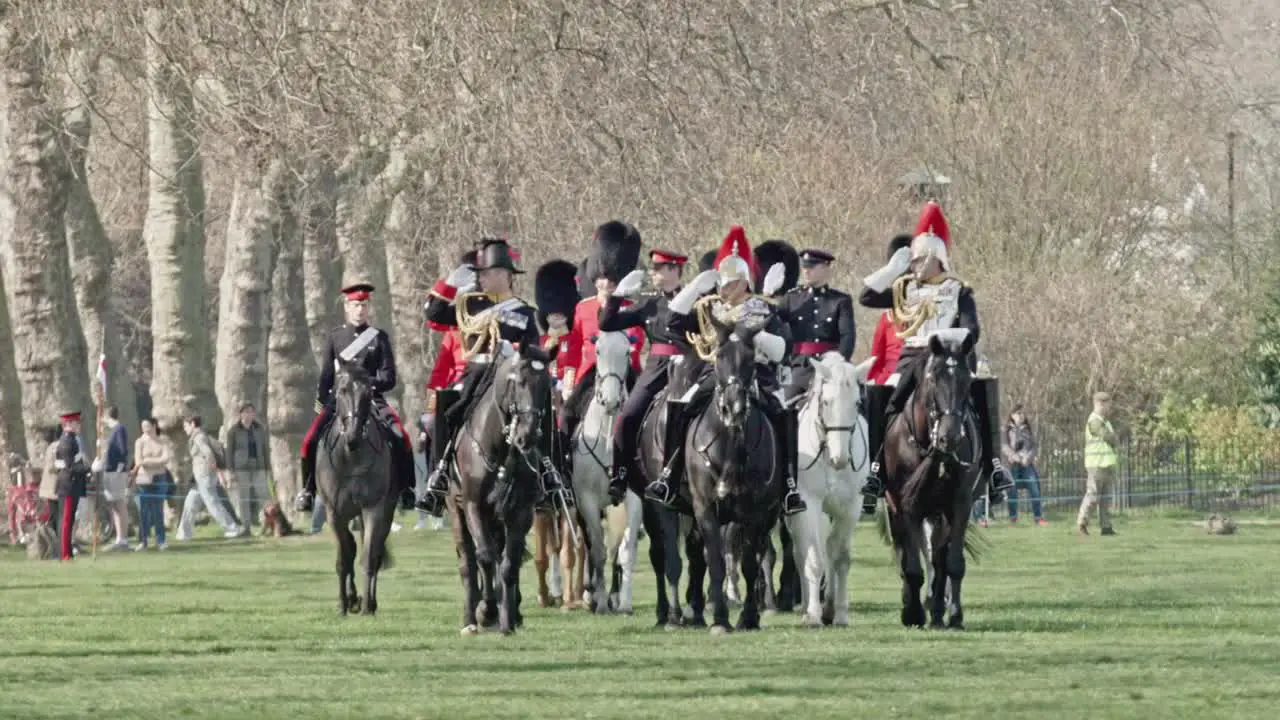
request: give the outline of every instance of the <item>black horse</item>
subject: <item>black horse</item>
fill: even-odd
[[[343,615],[353,611],[372,616],[377,610],[377,574],[391,563],[386,543],[398,501],[391,478],[390,443],[402,440],[389,435],[373,417],[372,386],[367,371],[356,362],[340,363],[335,379],[335,421],[329,424],[317,444],[316,481],[338,543],[337,571],[339,582],[339,612]],[[363,604],[356,590],[354,569],[357,543],[350,526],[357,515],[362,519],[364,553],[362,563],[365,580],[365,596]]]
[[[919,597],[926,576],[920,559],[926,548],[925,535],[928,531],[933,575],[928,595],[931,627],[944,627],[944,613],[949,610],[948,627],[963,629],[961,586],[966,570],[965,541],[974,494],[980,479],[982,449],[975,420],[968,410],[972,373],[968,360],[973,347],[972,333],[960,343],[933,335],[918,385],[886,430],[884,460],[889,528],[900,563],[903,586],[902,624],[923,627],[926,613]]]
[[[479,393],[459,429],[447,500],[464,593],[463,634],[478,632],[477,615],[486,628],[496,623],[503,634],[509,634],[521,625],[519,575],[524,556],[525,544],[542,491],[542,473],[549,470],[552,429],[552,381],[547,367],[554,357],[535,347],[521,347],[519,352],[494,361]]]
[[[680,551],[681,513],[647,500],[643,504],[643,525],[649,541],[649,556],[657,581],[656,625],[670,629],[686,625],[705,628],[705,597],[704,586],[706,569],[700,528],[693,527],[685,537],[685,553],[689,561],[689,581],[685,598],[692,615],[686,624],[680,603],[678,587],[684,569]],[[641,423],[640,440],[637,444],[636,472],[628,474],[629,489],[643,498],[646,485],[660,476],[663,470],[664,451],[663,446],[666,431],[668,398],[681,396],[695,381],[703,366],[695,358],[684,357],[669,367],[669,383],[654,398]]]
[[[741,544],[742,577],[747,588],[756,588],[764,554],[780,510],[782,465],[777,435],[757,395],[754,337],[760,328],[726,325],[712,319],[718,345],[713,367],[714,385],[711,402],[696,415],[684,446],[684,471],[696,523],[701,531],[710,583],[709,593],[714,615],[712,632],[731,631],[724,588],[726,573],[724,529]],[[745,592],[737,629],[759,629],[759,592]]]

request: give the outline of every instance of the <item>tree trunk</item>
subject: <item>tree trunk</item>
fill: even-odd
[[[292,508],[292,499],[300,488],[299,452],[302,440],[314,416],[313,407],[318,373],[308,337],[307,299],[303,289],[303,262],[304,248],[299,241],[291,207],[283,216],[274,275],[271,281],[271,331],[268,343],[268,396],[267,427],[270,437],[271,470],[277,498],[285,508]]]
[[[201,414],[207,427],[221,427],[220,411],[213,388],[213,366],[208,338],[204,279],[205,251],[204,221],[205,203],[201,161],[198,153],[192,93],[183,72],[171,62],[163,42],[167,31],[164,11],[152,7],[146,10],[147,103],[149,152],[148,177],[148,208],[142,231],[150,268],[153,350],[151,391],[154,417],[173,444],[179,467],[186,467],[186,442],[181,419],[190,414]]]
[[[9,475],[8,453],[16,453],[24,458],[30,459],[24,431],[21,390],[14,362],[15,358],[10,325],[10,319],[4,290],[3,273],[0,273],[0,471],[6,473],[2,476],[7,479]]]
[[[338,296],[343,273],[341,255],[338,249],[336,213],[337,209],[338,185],[335,173],[332,167],[326,165],[320,168],[306,190],[302,207],[303,252],[302,257],[305,294],[305,319],[308,332],[312,363],[316,368],[323,357],[328,334],[342,322]]]
[[[78,310],[88,349],[88,369],[91,387],[96,396],[98,363],[105,355],[107,384],[104,406],[116,405],[120,411],[119,419],[132,434],[138,433],[138,412],[135,389],[128,373],[120,335],[111,308],[111,282],[114,254],[89,188],[86,171],[86,161],[91,131],[91,104],[95,91],[99,57],[95,50],[79,48],[72,50],[68,59],[67,110],[64,117],[69,184],[65,223]]]
[[[240,406],[248,402],[261,409],[267,408],[268,339],[272,325],[271,304],[272,281],[285,213],[285,186],[288,171],[280,159],[271,161],[265,171],[250,173],[237,178],[233,191],[226,236],[224,268],[220,283],[215,379],[216,395],[227,424],[234,423]]]
[[[21,410],[28,448],[40,448],[39,428],[57,423],[58,413],[71,410],[84,412],[91,426],[93,417],[86,370],[87,353],[72,286],[64,219],[68,186],[67,167],[55,134],[58,119],[45,104],[42,60],[45,49],[40,42],[21,36],[8,16],[0,24],[0,54],[3,58],[3,118],[0,122],[0,152],[4,174],[0,186],[0,264],[11,323],[12,347],[21,395]]]

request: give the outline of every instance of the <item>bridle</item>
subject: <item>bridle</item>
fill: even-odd
[[[929,419],[929,446],[927,457],[939,457],[953,462],[964,468],[968,468],[972,463],[961,460],[956,452],[968,435],[967,429],[968,425],[964,402],[958,408],[954,407],[957,393],[953,393],[952,402],[953,407],[941,407],[938,390],[939,384],[933,373],[935,362],[940,359],[933,355],[926,363],[919,389],[924,391],[924,399],[926,412]],[[959,435],[957,447],[944,451],[939,448],[942,423],[948,417],[959,423]],[[947,355],[942,361],[945,365],[944,371],[949,377],[955,378],[960,362],[954,355]],[[917,434],[912,427],[913,437]]]
[[[856,422],[857,415],[855,411],[855,423],[851,425],[828,425],[826,421],[826,412],[832,407],[832,402],[822,397],[821,390],[825,381],[815,373],[814,381],[808,394],[807,405],[817,401],[817,418],[820,440],[819,448],[812,461],[802,469],[808,470],[813,467],[831,446],[828,441],[829,433],[849,433],[848,442],[850,457],[852,457],[853,435],[854,431],[859,429]],[[859,465],[850,468],[855,472],[859,472],[870,460],[870,450],[868,446],[868,452]]]

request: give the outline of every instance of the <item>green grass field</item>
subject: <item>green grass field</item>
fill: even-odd
[[[337,618],[332,536],[243,541],[204,540],[173,545],[168,553],[105,555],[68,564],[30,562],[15,548],[0,554],[0,718],[427,718],[852,717],[1275,718],[1280,704],[1280,525],[1243,524],[1237,536],[1215,537],[1184,521],[1135,519],[1118,525],[1118,537],[1077,539],[1064,521],[1045,528],[994,526],[985,532],[991,546],[966,578],[967,633],[910,631],[900,627],[897,573],[871,522],[859,526],[852,582],[853,626],[848,629],[803,630],[794,615],[766,618],[766,630],[715,638],[704,630],[654,631],[652,579],[643,551],[636,616],[593,616],[525,605],[526,628],[515,636],[459,637],[461,591],[448,532],[402,531],[392,537],[396,566],[382,577],[379,617]],[[527,563],[525,595],[532,599],[532,563]]]

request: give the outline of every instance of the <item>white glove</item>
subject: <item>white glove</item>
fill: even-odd
[[[476,283],[476,273],[470,268],[464,265],[456,268],[448,275],[445,281],[448,286],[455,288],[459,288]]]
[[[573,390],[573,386],[566,382],[561,382],[561,396],[563,401],[568,402]]]
[[[753,343],[756,350],[770,362],[775,364],[780,362],[785,354],[786,345],[785,340],[781,337],[765,331],[761,331],[755,335]]]
[[[865,286],[876,292],[882,292],[888,289],[897,278],[910,269],[911,255],[909,248],[901,248],[894,253],[887,265],[864,278],[863,282]]]
[[[855,374],[860,384],[866,384],[870,369],[878,358],[875,356],[871,356],[855,367]]]
[[[643,270],[633,270],[620,281],[612,294],[615,297],[625,298],[633,296],[643,285],[646,275]]]
[[[98,458],[95,458],[91,465],[91,471],[96,473],[97,472],[101,472],[104,468],[105,465],[102,459]]]
[[[769,268],[763,281],[762,290],[762,294],[766,296],[772,296],[780,289],[785,281],[786,275],[786,269],[783,263],[775,263]]]
[[[469,293],[476,289],[476,285],[473,281],[456,288],[458,295]]]
[[[713,270],[707,270],[696,276],[690,285],[682,289],[669,303],[669,309],[673,312],[680,314],[688,314],[699,297],[714,289],[718,282],[718,273]]]

